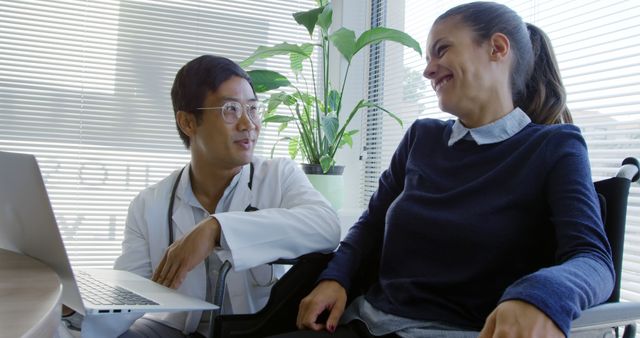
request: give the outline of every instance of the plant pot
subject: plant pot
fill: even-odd
[[[316,190],[318,190],[331,204],[334,209],[338,210],[342,208],[344,196],[344,183],[343,176],[344,166],[333,166],[328,173],[324,174],[320,165],[314,164],[302,164],[302,168],[309,180]]]

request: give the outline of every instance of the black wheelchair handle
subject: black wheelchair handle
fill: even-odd
[[[630,178],[631,182],[636,182],[640,177],[640,163],[636,158],[632,157],[628,157],[624,159],[622,163],[622,167],[619,171],[617,176],[620,177],[623,172],[625,167],[632,171],[634,173],[632,177]],[[627,173],[622,175],[622,177],[626,177],[631,176],[631,173]],[[630,167],[632,166],[636,167],[634,168]]]

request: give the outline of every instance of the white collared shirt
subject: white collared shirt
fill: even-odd
[[[180,186],[183,187],[180,194],[175,197],[182,199],[184,203],[190,206],[192,210],[195,224],[198,224],[211,215],[202,205],[198,200],[193,192],[190,175],[191,177],[190,164],[185,169],[181,179]],[[218,272],[222,264],[222,262],[214,250],[205,261],[207,272],[207,292],[206,300],[213,303],[213,293],[216,287],[217,278]],[[214,212],[215,214],[229,211],[232,199],[241,176],[244,171],[242,170],[234,176],[229,184],[225,189],[222,196],[216,206]],[[198,332],[205,335],[208,335],[208,325],[210,317],[210,313],[206,310],[203,314],[202,321],[198,328]],[[230,312],[231,308],[230,297],[226,296],[222,308],[224,313]],[[224,242],[223,233],[221,230],[221,236],[220,243]]]
[[[505,140],[516,134],[532,121],[520,108],[517,107],[506,115],[495,121],[477,128],[468,128],[463,125],[458,118],[453,125],[451,135],[448,142],[448,146],[451,146],[463,139],[475,141],[479,145],[497,143]]]

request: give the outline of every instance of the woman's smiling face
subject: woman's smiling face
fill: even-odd
[[[486,101],[492,97],[492,92],[496,84],[492,75],[490,58],[491,52],[491,46],[489,42],[478,42],[474,33],[470,28],[455,17],[451,17],[435,24],[430,32],[427,44],[427,65],[423,74],[427,79],[431,80],[431,84],[438,97],[440,109],[461,118],[467,117],[477,111],[479,107],[484,106]]]

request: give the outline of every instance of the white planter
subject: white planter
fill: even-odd
[[[344,199],[344,182],[342,173],[344,169],[344,166],[335,166],[326,174],[323,175],[319,165],[302,164],[302,168],[311,183],[331,204],[334,209],[338,210],[342,208]]]

